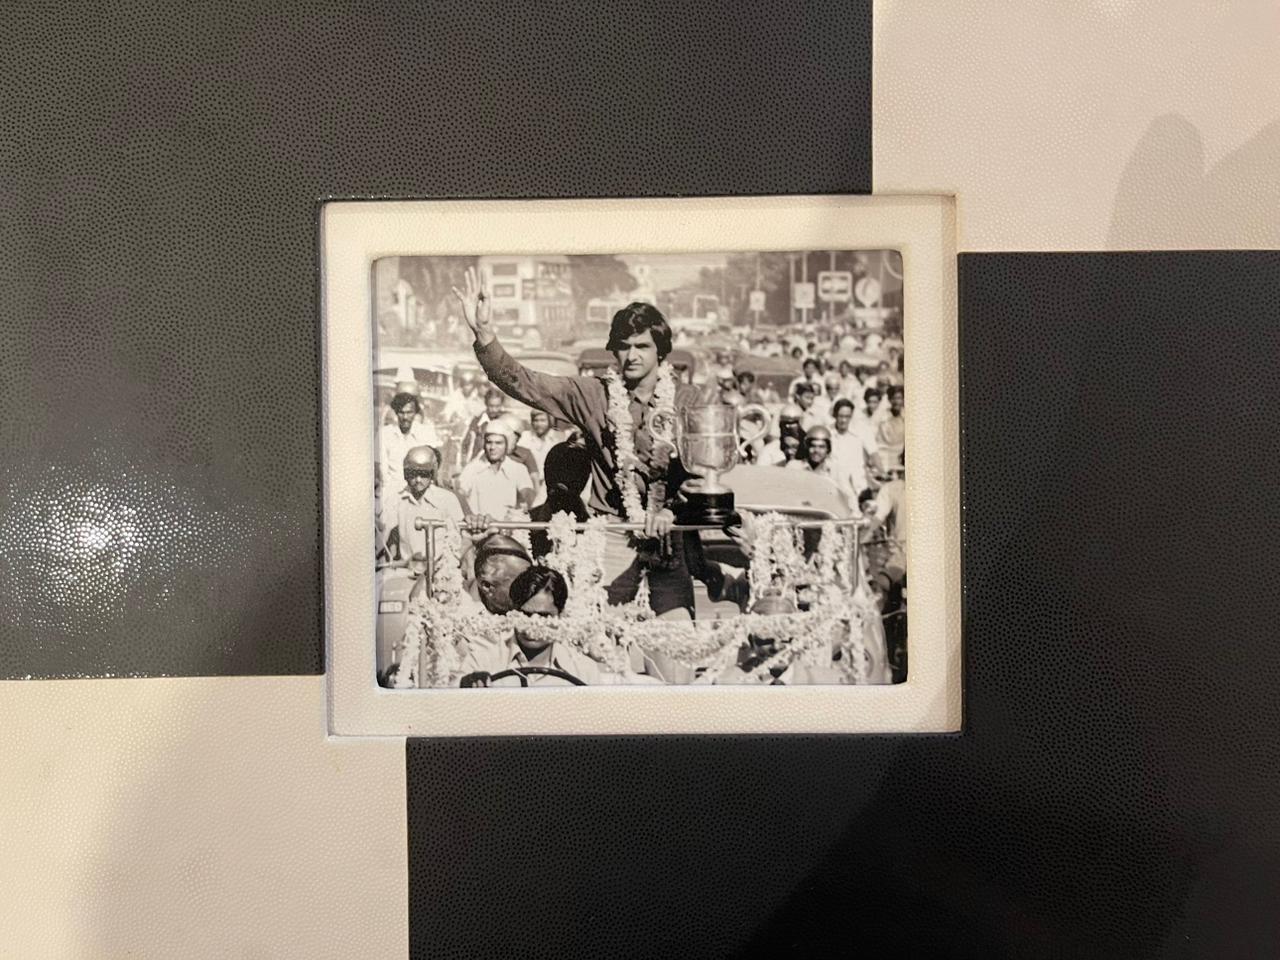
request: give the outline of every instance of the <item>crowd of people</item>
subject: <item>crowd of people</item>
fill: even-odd
[[[702,557],[697,535],[674,530],[681,484],[691,476],[681,465],[671,431],[678,409],[718,401],[736,406],[758,429],[739,449],[742,463],[808,471],[837,493],[851,515],[861,514],[871,582],[888,618],[904,606],[906,559],[904,391],[900,348],[889,346],[868,364],[884,337],[859,331],[852,322],[830,324],[800,342],[770,333],[737,335],[738,342],[704,352],[703,377],[674,372],[668,360],[678,341],[657,308],[636,302],[615,314],[606,348],[614,355],[615,373],[602,376],[555,376],[527,368],[505,351],[490,321],[487,298],[474,271],[469,271],[465,289],[455,291],[484,377],[459,377],[446,404],[431,413],[412,384],[404,384],[389,402],[379,439],[376,468],[378,563],[425,569],[429,530],[416,527],[419,520],[454,521],[467,533],[467,548],[461,560],[470,595],[492,614],[518,610],[539,618],[563,611],[563,579],[539,562],[549,545],[544,532],[518,537],[499,525],[516,520],[546,520],[563,511],[580,521],[601,515],[643,526],[639,533],[609,532],[604,570],[609,603],[629,602],[646,579],[651,610],[661,620],[695,617],[694,584],[701,583],[716,600],[729,596],[722,571]],[[475,673],[492,676],[514,667],[540,666],[547,683],[570,676],[586,682],[606,682],[601,665],[584,663],[585,653],[516,632],[507,648],[476,653]],[[759,376],[752,362],[761,358],[800,361],[791,382]],[[675,664],[635,663],[635,676],[679,681]],[[761,651],[743,651],[741,665],[758,660]],[[730,532],[741,546],[749,542],[740,529]]]

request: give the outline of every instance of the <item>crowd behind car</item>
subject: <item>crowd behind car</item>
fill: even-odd
[[[704,401],[731,404],[740,410],[740,463],[805,472],[836,491],[850,514],[865,517],[861,532],[870,583],[879,598],[892,647],[893,617],[902,617],[902,662],[905,658],[906,514],[905,481],[905,400],[902,339],[840,320],[785,328],[723,328],[710,336],[676,335],[670,359],[681,381],[699,386]],[[560,510],[586,520],[587,460],[583,438],[572,425],[556,422],[544,412],[521,407],[492,385],[476,365],[459,361],[446,397],[428,397],[416,382],[400,379],[379,411],[380,431],[376,474],[378,563],[422,570],[428,533],[415,527],[416,518],[457,520],[473,535],[475,544],[461,559],[470,592],[494,613],[511,609],[507,583],[494,571],[522,553],[526,570],[545,547],[545,538],[495,537],[496,523],[517,520],[546,520]],[[599,373],[609,360],[599,348],[583,348],[574,360],[579,374]],[[484,553],[485,544],[503,546],[506,552]]]

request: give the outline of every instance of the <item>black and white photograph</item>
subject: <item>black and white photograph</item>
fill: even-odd
[[[708,253],[453,255],[379,257],[371,267],[375,548],[377,677],[391,689],[612,685],[813,685],[901,683],[908,673],[906,454],[902,258],[895,250],[810,249]]]

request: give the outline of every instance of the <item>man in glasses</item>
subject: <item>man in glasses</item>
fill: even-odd
[[[435,449],[425,445],[411,448],[404,456],[402,467],[405,484],[401,490],[396,504],[397,516],[398,555],[401,560],[408,561],[416,554],[426,554],[426,531],[415,529],[414,524],[418,518],[434,520],[452,520],[461,524],[464,519],[464,510],[456,494],[436,484],[436,479],[440,458]]]

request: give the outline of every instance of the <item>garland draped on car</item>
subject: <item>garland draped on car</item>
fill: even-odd
[[[504,643],[517,627],[531,637],[569,644],[615,673],[628,673],[634,653],[661,654],[682,665],[703,671],[693,683],[711,683],[737,660],[739,651],[750,641],[770,640],[777,650],[747,673],[744,682],[769,683],[775,674],[795,663],[836,666],[849,684],[869,681],[864,628],[877,617],[867,595],[854,581],[846,536],[856,535],[829,523],[822,530],[818,549],[806,560],[799,533],[776,513],[755,520],[750,573],[752,606],[764,596],[792,597],[798,585],[808,588],[809,609],[790,612],[750,613],[724,619],[671,621],[656,619],[648,605],[647,578],[634,601],[609,607],[603,582],[606,517],[593,518],[580,533],[568,513],[555,515],[547,531],[553,549],[542,562],[563,574],[570,591],[562,616],[540,619],[516,612],[498,616],[478,607],[465,592],[459,565],[462,537],[454,523],[440,528],[438,573],[430,593],[409,603],[409,625],[397,651],[401,666],[394,681],[397,687],[456,686],[462,677],[468,644]]]

